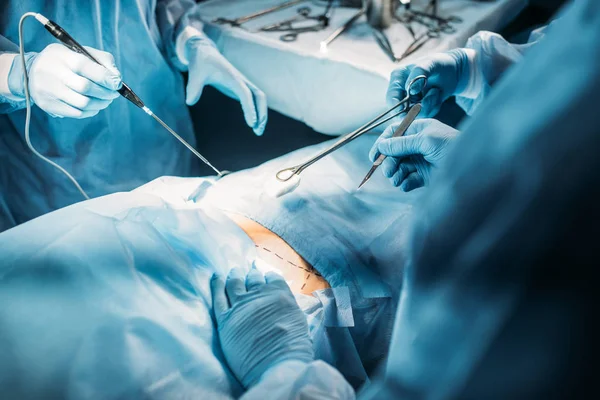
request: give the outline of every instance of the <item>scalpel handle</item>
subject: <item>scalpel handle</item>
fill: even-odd
[[[392,138],[403,136],[414,121],[420,112],[422,108],[421,103],[418,103],[411,107],[407,114],[393,134]],[[365,177],[361,182],[357,189],[359,189],[368,181],[369,181],[373,174],[377,169],[383,162],[387,157],[386,155],[380,154],[374,162],[371,168]]]

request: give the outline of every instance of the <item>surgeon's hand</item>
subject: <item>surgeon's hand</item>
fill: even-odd
[[[298,361],[308,363],[312,361],[314,356],[306,319],[284,279],[276,273],[268,272],[265,276],[254,267],[246,277],[241,269],[233,268],[225,282],[215,274],[211,280],[213,304],[221,346],[229,367],[241,383],[247,388],[254,386],[269,369],[286,361]]]
[[[213,86],[226,95],[240,101],[246,122],[253,130],[257,136],[262,136],[267,122],[267,102],[265,94],[247,79],[219,52],[210,39],[203,37],[189,39],[186,45],[186,52],[189,63],[189,77],[186,100],[188,105],[194,105],[200,99],[204,85]]]
[[[420,119],[414,121],[403,136],[394,138],[392,136],[399,123],[390,125],[378,139],[373,146],[368,157],[373,161],[381,154],[388,156],[380,167],[383,173],[395,187],[399,186],[403,191],[407,192],[428,184],[433,170],[447,154],[450,144],[460,132],[434,119]]]
[[[411,88],[411,95],[424,91],[424,97],[422,103],[423,108],[420,115],[426,118],[435,116],[439,111],[443,102],[450,97],[460,92],[468,83],[469,77],[467,52],[463,49],[456,49],[445,53],[440,53],[424,57],[415,63],[400,68],[392,72],[386,98],[389,107],[395,105],[405,97],[408,90],[409,83],[419,75],[426,75],[428,82],[423,90],[424,80],[418,80]]]
[[[50,44],[43,51],[29,59],[27,68],[29,76],[29,87],[32,100],[40,108],[55,117],[86,118],[94,116],[110,105],[113,100],[119,96],[117,90],[121,84],[121,75],[114,63],[114,59],[111,54],[91,48],[85,47],[89,52],[105,66],[102,66],[60,44]]]

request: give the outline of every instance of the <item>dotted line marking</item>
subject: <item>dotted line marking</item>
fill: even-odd
[[[269,249],[265,247],[261,246],[255,244],[255,247],[263,250],[273,254],[280,259],[285,261],[289,264],[295,267],[303,270],[308,273],[307,278],[306,276],[307,281],[309,279],[311,274],[313,274],[317,276],[322,276],[319,272],[314,269],[310,269],[297,264],[291,261],[284,258],[278,254]]]

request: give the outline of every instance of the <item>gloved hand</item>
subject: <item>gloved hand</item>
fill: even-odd
[[[121,75],[114,63],[114,59],[111,54],[91,48],[85,47],[89,52],[105,66],[102,66],[60,44],[51,44],[38,54],[28,59],[26,67],[29,75],[29,87],[32,100],[40,108],[55,117],[67,117],[80,119],[94,116],[110,105],[113,100],[119,96],[117,90],[121,84]],[[22,72],[18,77],[9,76],[9,81],[20,85],[15,91],[25,97]],[[18,57],[14,62],[21,62]]]
[[[218,50],[211,40],[205,37],[192,37],[185,44],[186,57],[189,62],[189,80],[187,86],[186,103],[191,106],[199,100],[204,86],[209,85],[214,87],[224,94],[240,101],[246,122],[254,131],[257,136],[262,136],[267,122],[267,102],[265,94],[241,74]]]
[[[400,186],[403,191],[407,192],[426,185],[430,182],[431,172],[445,156],[451,143],[460,132],[434,119],[418,119],[413,122],[403,136],[395,138],[391,138],[399,123],[391,124],[378,139],[371,149],[369,156],[372,162],[381,154],[388,156],[380,167],[383,173],[395,187]]]
[[[425,57],[415,63],[400,68],[392,72],[386,98],[388,106],[392,107],[405,97],[407,92],[409,83],[419,75],[425,75],[428,79],[424,92],[422,103],[423,108],[420,115],[425,118],[432,117],[438,113],[443,102],[450,97],[462,91],[468,83],[469,77],[468,67],[469,63],[467,54],[464,49],[457,49],[447,52]],[[411,88],[411,95],[416,94],[423,90],[424,80],[418,80]]]
[[[242,269],[233,268],[225,282],[215,274],[211,280],[211,287],[214,309],[221,346],[229,367],[241,383],[247,388],[256,384],[267,370],[285,361],[291,360],[309,363],[313,360],[314,356],[306,319],[284,279],[276,273],[268,272],[265,277],[254,267],[245,278]]]

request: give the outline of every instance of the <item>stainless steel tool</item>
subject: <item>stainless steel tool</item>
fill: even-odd
[[[306,1],[307,0],[291,0],[286,2],[254,13],[244,16],[233,19],[230,19],[222,17],[214,19],[213,22],[219,24],[228,24],[234,27],[238,27],[247,22],[271,13],[291,7]]]
[[[422,93],[415,95],[410,95],[410,89],[418,80],[426,80],[422,87],[425,88],[427,80],[426,75],[420,75],[409,82],[407,94],[401,101],[362,126],[354,131],[346,135],[328,148],[320,152],[306,161],[295,166],[286,168],[281,170],[276,173],[277,180],[281,182],[287,182],[296,175],[300,175],[301,172],[318,161],[378,126],[379,126],[408,111],[417,102],[412,102],[417,98],[420,100]],[[397,110],[395,114],[388,116],[387,115]]]
[[[392,136],[392,138],[399,137],[403,135],[414,121],[420,112],[422,107],[420,103],[417,103],[411,107],[405,117]],[[369,181],[373,174],[379,167],[387,157],[386,155],[380,154],[378,158],[375,161],[365,177],[361,182],[358,187],[359,190],[365,184]]]

